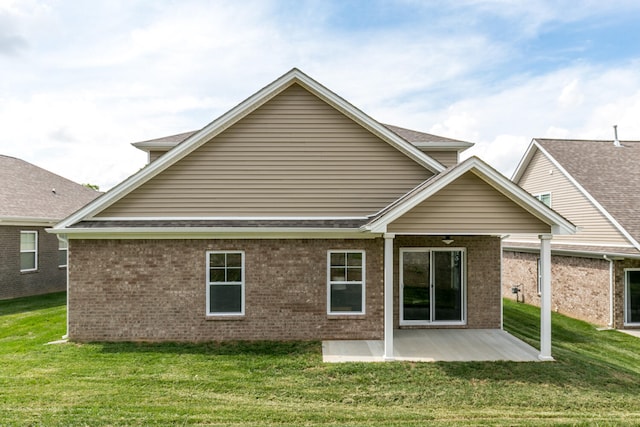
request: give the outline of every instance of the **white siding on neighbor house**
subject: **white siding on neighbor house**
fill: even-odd
[[[164,216],[168,217],[257,216],[365,216],[375,213],[432,175],[429,171],[295,83],[222,133],[101,212],[97,217],[143,217]]]
[[[551,228],[505,196],[472,172],[468,172],[390,224],[387,229],[390,233],[490,234],[519,233],[549,233]]]
[[[630,244],[627,240],[611,223],[546,156],[541,151],[537,150],[528,166],[517,184],[532,194],[551,192],[551,207],[559,213],[579,227],[579,231],[573,235],[554,236],[554,243],[564,242],[599,245],[621,245],[625,246]],[[510,240],[518,240],[523,236],[511,236]]]

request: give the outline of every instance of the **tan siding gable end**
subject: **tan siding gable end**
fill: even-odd
[[[535,233],[549,233],[551,227],[538,219],[488,184],[472,172],[467,172],[447,186],[387,226],[390,233],[472,234]]]
[[[630,245],[628,241],[594,205],[587,198],[541,151],[537,150],[523,174],[518,183],[524,189],[532,194],[551,192],[551,207],[566,218],[570,219],[580,230],[574,235],[560,236],[553,239],[557,241],[588,244]],[[518,236],[511,236],[515,239]]]
[[[294,84],[223,132],[101,212],[98,217],[223,217],[289,216],[310,217],[335,216],[366,216],[375,213],[432,175],[429,171],[298,85]]]

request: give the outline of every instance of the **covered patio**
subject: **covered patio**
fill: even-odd
[[[529,362],[540,361],[538,350],[516,338],[504,330],[495,329],[401,329],[394,331],[393,350],[394,360],[401,361],[427,362],[452,361],[462,362],[479,361],[506,361]],[[323,362],[333,363],[348,362],[380,362],[384,361],[385,344],[383,340],[344,340],[342,341],[323,341],[322,345],[323,357]]]

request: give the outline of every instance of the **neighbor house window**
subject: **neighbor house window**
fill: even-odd
[[[238,251],[212,251],[207,253],[207,314],[212,315],[244,315],[244,252]]]
[[[328,314],[364,314],[365,289],[365,251],[328,251]]]
[[[24,272],[37,270],[37,231],[20,231],[20,271]]]
[[[58,239],[58,266],[61,267],[66,267],[67,265],[67,261],[68,245],[67,241],[62,239]]]
[[[547,193],[541,193],[533,196],[535,197],[549,207],[551,207],[551,193],[549,192],[545,192]]]

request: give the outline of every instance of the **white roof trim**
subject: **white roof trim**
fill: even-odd
[[[147,239],[151,238],[168,239],[211,239],[215,238],[252,239],[285,238],[289,239],[300,238],[339,238],[372,239],[380,236],[372,233],[364,233],[358,229],[305,228],[249,227],[236,228],[228,227],[192,227],[188,228],[180,227],[114,227],[112,228],[90,228],[46,229],[47,232],[54,234],[63,234],[70,239]]]
[[[60,221],[60,218],[50,218],[28,217],[0,217],[0,226],[6,225],[23,226],[33,226],[52,225]]]
[[[518,175],[514,174],[514,178],[520,179],[526,168],[535,154],[534,147],[547,157],[550,162],[584,195],[611,223],[636,249],[640,250],[640,243],[619,223],[571,174],[547,151],[534,139],[517,170]],[[523,162],[526,157],[526,163]],[[520,169],[522,164],[522,171]]]
[[[573,234],[577,231],[575,226],[556,212],[545,205],[491,167],[476,157],[471,157],[451,170],[447,175],[422,190],[366,226],[373,232],[385,232],[387,225],[399,218],[410,210],[450,184],[465,173],[471,171],[477,174],[490,185],[520,206],[544,222],[551,225],[553,234]]]
[[[174,148],[167,154],[162,156],[94,201],[57,224],[55,228],[64,228],[84,219],[88,219],[126,195],[196,149],[215,136],[219,134],[284,90],[296,82],[337,109],[424,167],[435,173],[443,171],[445,167],[393,132],[299,70],[295,68],[254,94],[185,140]]]
[[[366,220],[369,218],[364,216],[360,217],[310,217],[298,216],[294,217],[274,216],[254,216],[250,217],[238,216],[224,216],[178,217],[169,217],[160,216],[156,217],[100,217],[92,218],[91,221],[178,221],[295,221],[321,221],[344,220]]]
[[[536,148],[539,148],[538,144],[536,143],[534,138],[530,143],[524,155],[521,159],[512,175],[511,180],[517,184],[525,170],[528,165],[533,157]]]

